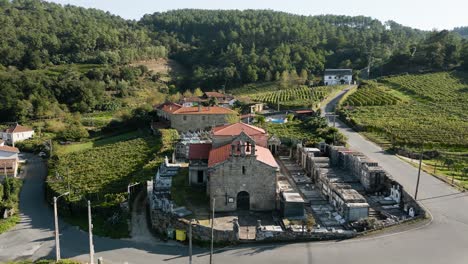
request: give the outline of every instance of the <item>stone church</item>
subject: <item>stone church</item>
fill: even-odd
[[[276,209],[277,191],[277,179],[279,171],[279,167],[269,148],[268,135],[263,129],[242,123],[237,123],[214,128],[211,132],[213,143],[209,146],[194,145],[190,147],[190,164],[189,171],[190,182],[194,184],[206,184],[207,192],[211,201],[215,198],[215,212],[221,212],[235,211],[239,209],[243,210],[266,211]]]

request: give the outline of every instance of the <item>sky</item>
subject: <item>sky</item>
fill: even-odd
[[[245,0],[173,0],[48,0],[54,2],[62,4],[69,4],[100,9],[125,18],[138,20],[145,14],[185,8],[210,9],[268,9],[303,15],[318,15],[323,14],[346,15],[354,16],[359,15],[369,16],[384,21],[392,20],[403,25],[425,30],[441,29],[450,29],[460,26],[468,26],[468,0],[351,0],[335,0],[331,1],[319,0]]]

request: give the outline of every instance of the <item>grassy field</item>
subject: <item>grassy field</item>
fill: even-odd
[[[75,143],[68,145],[58,145],[55,150],[61,155],[67,154],[69,153],[87,150],[96,147],[102,146],[119,142],[140,137],[146,134],[138,129],[137,131],[133,131],[116,135],[110,136],[99,137],[89,141],[79,143]]]

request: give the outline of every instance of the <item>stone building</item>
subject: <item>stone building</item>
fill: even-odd
[[[219,126],[210,131],[212,144],[191,144],[189,155],[189,180],[191,185],[206,185],[208,195],[216,200],[214,209],[218,212],[233,211],[239,209],[246,209],[262,211],[276,209],[277,191],[277,175],[279,171],[279,167],[268,147],[268,140],[269,136],[266,131],[260,128],[239,122],[234,124]]]
[[[205,107],[200,105],[196,107],[182,107],[172,113],[171,120],[171,127],[181,132],[203,130],[208,130],[214,127],[221,125],[227,124],[230,116],[238,114],[236,112],[227,108],[217,106]]]
[[[276,209],[277,193],[277,182],[279,167],[271,152],[266,148],[256,144],[255,140],[244,132],[242,132],[228,144],[211,149],[208,161],[208,174],[207,191],[210,197],[210,201],[215,200],[215,211],[219,212],[234,211],[240,209],[245,210],[264,211]]]

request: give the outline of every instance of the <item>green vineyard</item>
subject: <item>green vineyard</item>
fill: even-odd
[[[348,97],[344,103],[344,105],[351,106],[365,106],[394,105],[398,103],[402,100],[401,99],[388,93],[382,88],[360,88]]]
[[[291,108],[298,107],[313,107],[315,106],[333,92],[343,88],[343,86],[328,86],[314,87],[310,88],[305,86],[300,86],[302,87],[275,91],[255,93],[250,95],[250,98],[256,101],[263,102],[272,105],[277,105],[278,103],[283,107]]]
[[[360,104],[353,104],[357,107],[341,109],[341,114],[349,121],[364,131],[374,133],[385,137],[394,144],[408,146],[417,146],[423,143],[428,146],[440,149],[463,151],[468,150],[468,78],[457,73],[449,73],[448,72],[419,75],[408,75],[386,78],[380,81],[387,87],[404,94],[410,98],[408,102],[400,104],[375,104],[376,100],[371,94],[365,91],[350,95],[347,101],[358,97]],[[380,99],[389,102],[394,99]],[[365,103],[372,100],[373,104]]]

